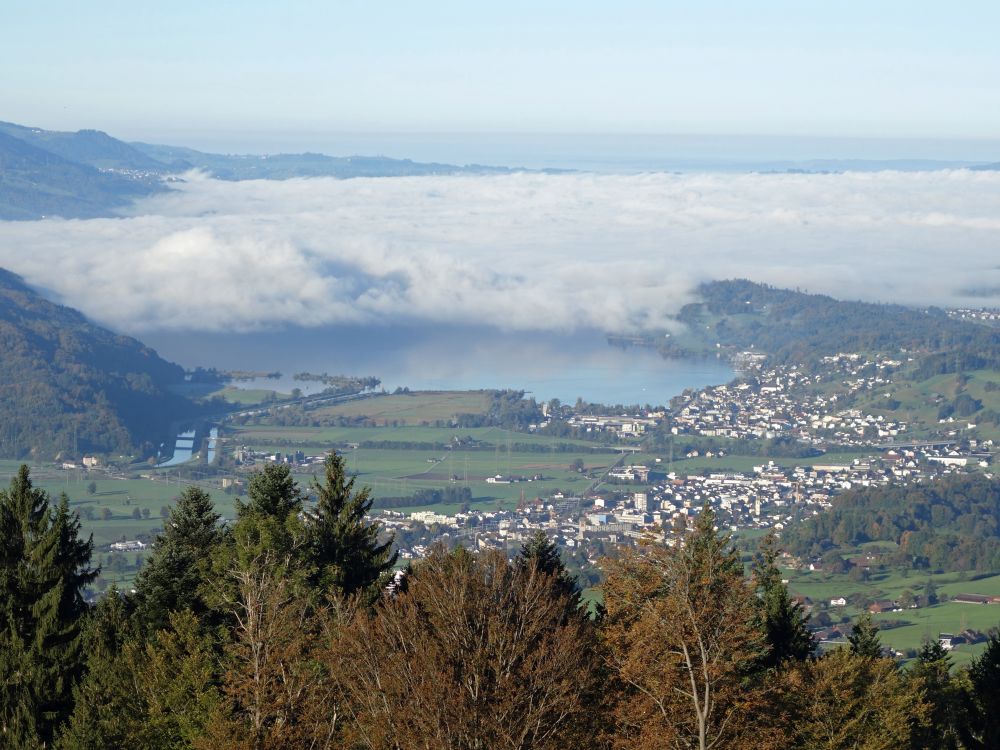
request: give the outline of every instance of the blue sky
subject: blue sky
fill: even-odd
[[[985,2],[683,2],[656,1],[458,2],[400,0],[323,2],[242,0],[238,2],[120,0],[5,0],[0,5],[0,118],[59,130],[94,126],[127,138],[163,137],[188,132],[466,132],[754,134],[910,138],[1000,139],[1000,2]]]

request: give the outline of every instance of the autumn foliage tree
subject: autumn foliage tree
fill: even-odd
[[[696,519],[693,529],[680,537],[672,547],[656,542],[609,562],[605,594],[606,615],[602,634],[609,666],[619,692],[613,712],[617,748],[668,748],[689,749],[769,747],[774,736],[768,720],[768,689],[759,681],[751,679],[753,671],[767,653],[766,639],[758,621],[756,595],[743,573],[742,565],[726,537],[714,529],[714,513],[706,506]]]
[[[856,653],[851,649],[842,647],[818,659],[798,664],[786,674],[784,702],[791,712],[786,722],[788,736],[787,747],[804,750],[897,750],[913,747],[918,732],[926,723],[930,707],[924,700],[920,683],[906,680],[892,659],[872,657]]]
[[[360,747],[382,750],[398,748],[445,748],[538,750],[586,747],[594,738],[594,703],[598,689],[594,626],[584,613],[566,618],[570,594],[560,590],[554,576],[535,565],[512,565],[499,551],[474,555],[461,548],[452,553],[438,547],[408,575],[405,588],[376,607],[373,616],[357,616],[339,646],[340,668],[336,671],[348,696],[353,739]]]

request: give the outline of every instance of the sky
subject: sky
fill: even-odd
[[[927,139],[1000,139],[1000,44],[1000,2],[971,0],[956,3],[892,0],[823,3],[794,0],[675,2],[671,0],[577,0],[481,2],[430,0],[333,1],[269,0],[153,2],[149,0],[6,0],[0,4],[0,119],[53,129],[100,128],[120,137],[194,145],[225,142],[227,136],[247,146],[303,142],[310,133],[545,133],[750,134]]]
[[[99,322],[128,333],[277,331],[290,326],[475,326],[507,331],[664,330],[704,280],[739,277],[852,299],[927,305],[1000,306],[1000,173],[941,167],[855,172],[848,163],[827,174],[769,174],[766,165],[713,171],[713,159],[936,159],[980,163],[1000,161],[1000,2],[950,3],[913,1],[605,2],[303,1],[3,0],[0,4],[0,119],[51,129],[99,128],[121,138],[232,152],[315,150],[336,154],[375,153],[418,159],[534,166],[582,166],[581,173],[224,182],[196,173],[113,219],[0,222],[0,264]]]

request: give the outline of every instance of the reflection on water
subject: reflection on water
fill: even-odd
[[[209,433],[206,461],[207,464],[211,464],[215,461],[218,437],[218,427],[212,427]]]
[[[161,468],[174,466],[188,461],[192,458],[195,434],[194,428],[180,433],[176,438],[173,455],[171,459],[158,465]]]
[[[283,378],[257,382],[255,386],[287,392],[296,387],[306,392],[321,390],[323,385],[293,381],[292,375],[300,371],[379,377],[385,389],[460,389],[509,388],[526,391],[540,401],[555,398],[571,403],[582,397],[586,402],[663,405],[686,388],[726,382],[734,376],[733,370],[722,360],[666,360],[653,350],[637,347],[625,349],[609,346],[603,333],[591,331],[562,334],[545,332],[517,333],[478,328],[373,327],[309,329],[250,334],[168,333],[150,334],[142,337],[162,355],[189,367],[197,366],[264,371],[281,370]]]

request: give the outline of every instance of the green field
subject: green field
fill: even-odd
[[[195,383],[181,383],[170,387],[170,391],[189,398],[204,400],[210,400],[214,398],[222,398],[232,404],[247,405],[257,405],[270,401],[281,400],[290,398],[290,394],[264,388],[244,388],[232,385],[221,386],[217,384]]]
[[[482,392],[425,392],[375,397],[348,402],[320,410],[322,414],[371,419],[374,426],[322,427],[265,425],[249,425],[224,429],[228,445],[245,445],[264,452],[301,450],[310,455],[334,448],[345,453],[350,471],[357,473],[360,482],[371,487],[376,497],[407,497],[419,490],[453,486],[468,487],[475,501],[494,507],[513,507],[523,496],[527,500],[546,496],[558,489],[568,494],[582,492],[619,457],[589,441],[511,431],[497,427],[470,428],[431,426],[459,413],[480,413],[488,407],[488,395]],[[460,506],[452,505],[415,506],[410,509],[454,513]],[[497,475],[528,478],[533,481],[489,484],[486,480]],[[570,467],[577,459],[585,465],[583,473]]]
[[[992,410],[1000,412],[1000,390],[986,391],[987,382],[1000,383],[1000,371],[990,370],[976,370],[963,373],[968,379],[964,386],[960,386],[959,375],[954,373],[939,375],[920,382],[904,380],[902,376],[895,376],[898,381],[877,393],[867,394],[857,402],[858,407],[865,409],[876,415],[881,414],[888,418],[908,420],[911,426],[908,436],[913,437],[964,427],[968,422],[977,423],[976,414],[966,417],[955,416],[955,422],[950,425],[938,423],[938,411],[941,398],[950,403],[962,391],[982,403],[982,410]],[[978,424],[975,432],[980,438],[1000,440],[1000,426]],[[892,398],[900,402],[900,406],[894,410],[886,409],[886,393],[890,393]]]
[[[268,446],[332,447],[346,444],[368,442],[423,443],[450,444],[454,438],[469,438],[473,440],[503,447],[507,442],[549,446],[567,443],[576,444],[588,449],[595,444],[587,441],[511,431],[496,427],[478,427],[472,428],[417,426],[340,427],[283,426],[271,425],[253,425],[226,428],[226,436],[229,441],[261,448]]]
[[[489,407],[489,395],[482,391],[443,391],[439,392],[417,392],[360,399],[315,410],[310,413],[320,418],[337,416],[368,419],[385,427],[391,424],[408,425],[432,424],[440,420],[449,420],[460,414],[485,414]]]
[[[959,594],[1000,595],[1000,575],[973,580],[965,573],[951,573],[931,575],[910,571],[907,576],[898,571],[874,574],[868,582],[854,582],[849,576],[787,570],[790,592],[808,597],[815,602],[829,602],[830,599],[860,593],[871,599],[897,599],[906,588],[920,595],[928,579],[934,580],[939,596],[949,598]],[[974,605],[945,601],[935,606],[875,615],[876,622],[906,621],[904,626],[884,629],[881,634],[883,643],[901,651],[918,648],[925,638],[936,638],[940,632],[958,633],[966,627],[985,632],[1000,625],[1000,605]],[[982,650],[983,644],[959,646],[953,653],[953,661],[957,664],[967,663],[970,658]],[[831,608],[830,613],[835,622],[841,615],[856,619],[859,609],[849,606],[842,608]]]
[[[447,450],[443,451],[376,449],[360,449],[346,451],[349,470],[357,473],[359,482],[371,487],[376,496],[400,497],[410,495],[417,489],[442,487],[454,484],[469,487],[473,497],[480,501],[499,501],[507,508],[519,500],[523,489],[526,499],[544,496],[559,488],[566,494],[583,491],[590,483],[586,473],[594,472],[603,473],[617,457],[606,453],[537,453],[500,450],[482,451]],[[501,484],[486,483],[486,479],[499,474],[505,476],[543,476],[541,480]],[[571,469],[570,465],[576,458],[584,462],[585,470],[582,474]]]
[[[174,480],[168,483],[165,477],[157,480],[129,480],[96,478],[83,471],[63,471],[47,465],[31,467],[33,484],[47,491],[56,500],[63,492],[69,497],[71,509],[80,512],[83,536],[93,535],[95,550],[95,563],[105,566],[102,576],[106,581],[128,585],[135,576],[135,555],[144,553],[128,552],[122,553],[128,565],[127,569],[117,571],[106,567],[107,545],[113,542],[154,536],[163,526],[162,509],[171,506],[185,485],[179,484]],[[215,499],[217,511],[227,519],[235,516],[233,498],[218,490],[206,487]],[[19,468],[19,462],[0,461],[0,482],[6,485]],[[87,489],[92,480],[96,485],[96,492],[92,494]],[[112,516],[106,521],[103,517],[106,508]],[[88,509],[93,513],[92,520],[85,517]],[[135,510],[139,510],[140,518],[136,519],[133,515]]]

